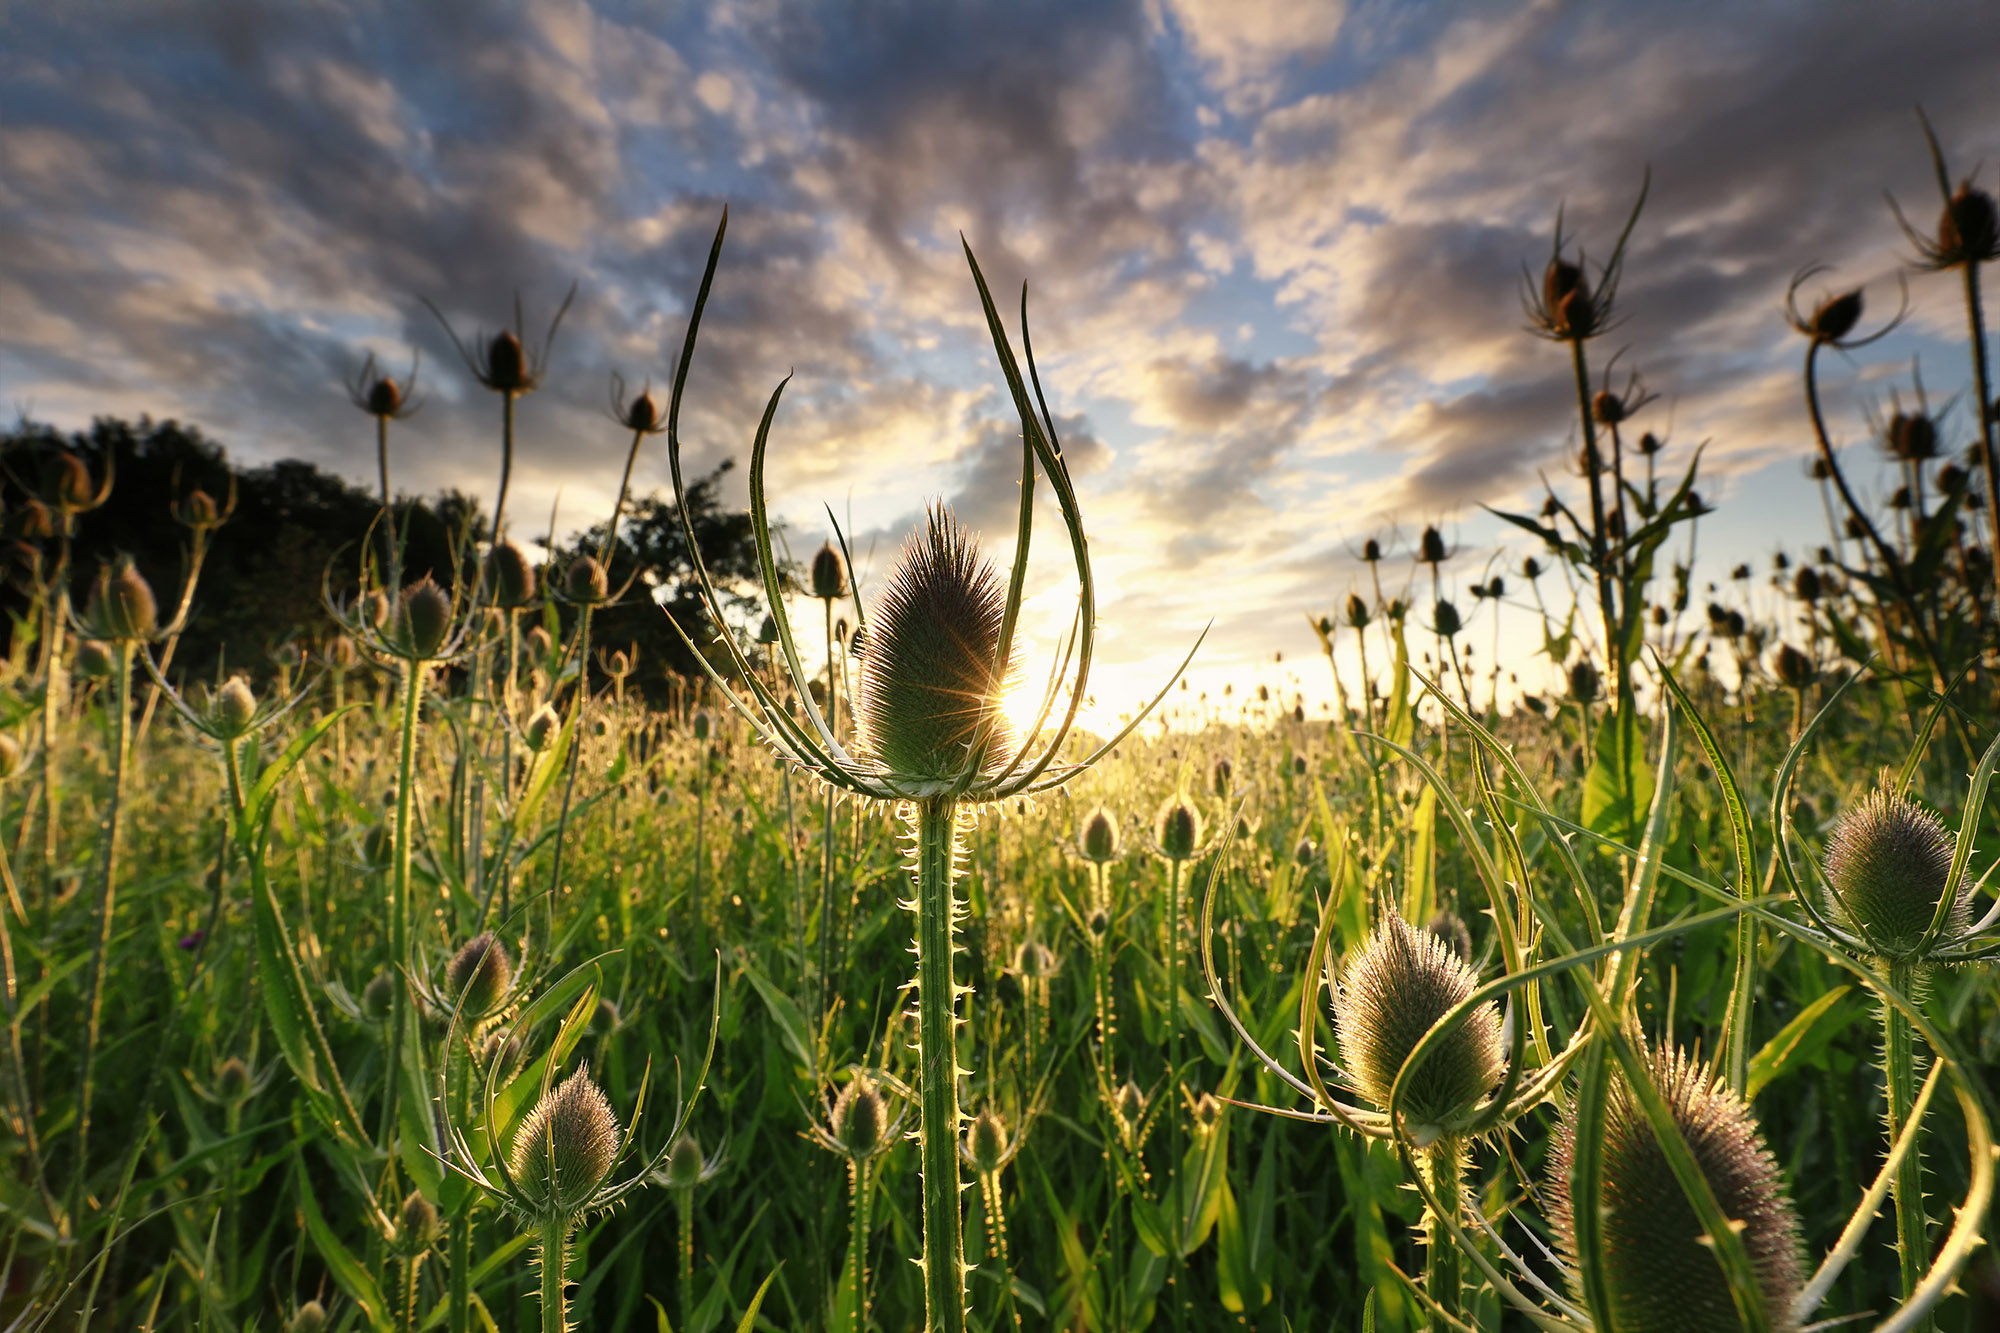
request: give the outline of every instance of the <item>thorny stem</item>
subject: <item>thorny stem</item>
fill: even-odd
[[[1178,1097],[1181,1085],[1180,1001],[1181,915],[1180,897],[1182,861],[1173,858],[1170,863],[1167,934],[1169,1078],[1164,1094],[1170,1101],[1165,1109],[1169,1130],[1169,1224],[1171,1228],[1169,1286],[1171,1290],[1172,1322],[1177,1333],[1185,1328],[1185,1264],[1182,1202],[1184,1186],[1181,1121],[1171,1101]]]
[[[1590,381],[1583,339],[1571,338],[1570,344],[1584,446],[1586,472],[1592,506],[1591,563],[1597,585],[1607,653],[1618,686],[1621,703],[1629,689],[1629,664],[1625,661],[1617,625],[1617,612],[1608,568],[1606,518],[1602,489],[1603,462],[1599,450],[1591,407]]]
[[[1016,1333],[1020,1333],[1022,1322],[1014,1296],[1011,1263],[1007,1247],[1004,1208],[999,1172],[987,1172],[980,1175],[981,1196],[987,1223],[989,1252],[999,1264],[1004,1306],[1008,1321]]]
[[[955,982],[952,969],[957,908],[954,885],[958,847],[957,808],[954,798],[939,795],[917,802],[912,817],[916,833],[916,892],[918,975],[918,1020],[923,1259],[927,1333],[965,1333],[965,1279],[958,1148],[959,1110],[957,1090]]]
[[[854,1294],[848,1333],[864,1333],[867,1327],[868,1297],[867,1245],[870,1229],[871,1194],[873,1182],[869,1158],[851,1158],[849,1163],[851,1215],[850,1241],[845,1261],[845,1286]]]
[[[503,449],[501,473],[492,529],[493,540],[496,544],[503,540],[503,521],[509,486],[514,447],[516,393],[511,389],[503,392]]]
[[[1902,1296],[1907,1303],[1923,1277],[1929,1255],[1924,1195],[1921,1141],[1900,1162],[1892,1185]],[[1882,1002],[1888,1141],[1894,1143],[1909,1119],[1915,1097],[1916,1060],[1910,1020],[1886,998]],[[1906,962],[1889,965],[1888,982],[1895,991],[1908,995],[1917,979],[1915,965]],[[1921,1327],[1934,1327],[1927,1318]]]
[[[468,1204],[449,1220],[448,1326],[450,1333],[466,1333],[470,1326],[471,1211]]]
[[[678,1252],[678,1273],[680,1329],[693,1328],[694,1214],[694,1192],[691,1186],[674,1190],[676,1210],[679,1223]]]
[[[379,479],[382,508],[387,511],[391,502],[391,498],[388,463],[388,417],[384,415],[377,415],[377,442]]]
[[[543,1222],[539,1246],[539,1261],[541,1280],[542,1333],[568,1333],[564,1277],[569,1227],[568,1218],[559,1218]]]
[[[1442,1331],[1460,1317],[1462,1277],[1460,1256],[1456,1245],[1438,1215],[1426,1215],[1426,1292],[1445,1314],[1432,1325]],[[1462,1141],[1447,1138],[1434,1144],[1427,1152],[1423,1163],[1441,1212],[1449,1209],[1454,1215],[1462,1210],[1462,1176],[1465,1163]]]
[[[415,755],[426,663],[404,659],[399,663],[401,702],[399,761],[396,794],[397,806],[389,903],[390,929],[390,967],[394,978],[389,1061],[385,1071],[381,1145],[387,1151],[395,1133],[404,1029],[407,1019],[408,996],[402,973],[409,965],[409,887],[413,850]],[[394,1153],[388,1156],[393,1171]]]
[[[2000,483],[2000,458],[1996,458],[1994,435],[1994,405],[1989,378],[1978,263],[1968,260],[1963,269],[1977,411],[1990,514],[2000,514]],[[2000,516],[1994,519],[1996,533],[2000,531]],[[1996,577],[2000,579],[2000,562],[1996,562]],[[1996,587],[1996,600],[2000,600],[2000,587]]]
[[[835,866],[838,840],[836,830],[837,792],[829,785],[824,794],[824,819],[825,835],[822,845],[822,873],[819,932],[819,999],[818,1020],[824,1034],[834,998],[834,975],[838,962],[834,947],[837,912],[834,890]],[[825,638],[827,657],[827,679],[826,719],[829,730],[837,734],[838,711],[833,631],[833,600],[825,598]]]

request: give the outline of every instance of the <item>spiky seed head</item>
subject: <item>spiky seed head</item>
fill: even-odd
[[[1858,322],[1863,312],[1863,296],[1859,288],[1823,299],[1814,309],[1803,330],[1815,344],[1836,344],[1851,332]]]
[[[1597,669],[1588,659],[1580,659],[1569,668],[1568,675],[1569,694],[1574,701],[1586,705],[1595,701],[1599,694],[1600,678]]]
[[[1543,276],[1542,313],[1548,332],[1560,339],[1584,339],[1596,332],[1596,314],[1588,282],[1580,266],[1557,257],[1551,260]]]
[[[1593,397],[1591,405],[1592,416],[1598,423],[1606,425],[1616,425],[1623,422],[1627,415],[1627,406],[1622,398],[1608,390],[1601,390]]]
[[[1951,197],[1940,218],[1937,237],[1939,255],[1951,264],[1984,262],[2000,255],[2000,222],[1993,197],[1966,181],[1961,183]]]
[[[220,509],[213,497],[201,488],[195,488],[187,497],[180,512],[181,521],[191,528],[204,529],[217,526],[221,520]]]
[[[606,672],[616,678],[621,679],[631,674],[633,664],[630,656],[623,648],[612,652],[606,661]]]
[[[857,1074],[837,1096],[830,1115],[831,1138],[852,1158],[862,1161],[887,1147],[889,1126],[886,1106],[873,1081],[866,1076]]]
[[[446,997],[462,1005],[461,1011],[467,1018],[487,1017],[500,1006],[513,980],[513,962],[505,947],[492,932],[482,932],[466,942],[446,965]]]
[[[1622,1073],[1613,1073],[1603,1128],[1601,1212],[1605,1291],[1617,1329],[1637,1333],[1730,1333],[1742,1327],[1730,1291],[1695,1211],[1668,1162],[1649,1119]],[[1740,1238],[1758,1283],[1767,1317],[1779,1333],[1795,1327],[1788,1314],[1802,1283],[1799,1223],[1783,1180],[1747,1106],[1699,1064],[1676,1051],[1647,1053],[1652,1077],[1725,1217],[1741,1227]],[[1574,1120],[1567,1115],[1559,1126],[1550,1157],[1551,1220],[1566,1254],[1575,1262],[1573,1206],[1569,1183],[1575,1149]]]
[[[390,631],[392,640],[400,650],[418,659],[431,660],[440,651],[450,630],[452,607],[450,596],[427,574],[423,579],[406,587],[399,596]]]
[[[1434,526],[1427,526],[1420,539],[1418,559],[1421,563],[1436,565],[1443,563],[1447,558],[1446,544],[1439,530]]]
[[[309,1300],[300,1306],[286,1326],[285,1333],[323,1333],[327,1323],[326,1311],[318,1300]]]
[[[1294,854],[1295,864],[1300,867],[1310,866],[1316,858],[1318,849],[1316,844],[1310,835],[1303,835],[1295,847]]]
[[[1465,921],[1448,909],[1439,909],[1425,925],[1426,932],[1446,943],[1461,962],[1471,962],[1472,943],[1469,929]]]
[[[670,1189],[691,1189],[700,1182],[707,1165],[702,1149],[692,1134],[683,1134],[672,1146],[662,1172],[663,1183]]]
[[[691,720],[691,733],[696,742],[706,742],[713,732],[714,720],[712,712],[705,708],[695,710]]]
[[[251,1091],[253,1081],[248,1067],[240,1057],[231,1056],[216,1066],[212,1087],[215,1097],[226,1105],[237,1105],[247,1099]]]
[[[988,740],[978,759],[983,769],[996,769],[1014,742],[1001,705],[1011,664],[997,661],[1007,593],[1001,579],[946,508],[932,508],[923,529],[910,536],[890,573],[873,617],[869,653],[862,659],[855,715],[864,750],[901,783],[944,784],[962,779],[982,735]]]
[[[560,727],[560,720],[551,707],[545,703],[537,707],[523,728],[523,738],[531,750],[541,753],[552,742]]]
[[[613,1166],[620,1135],[619,1126],[602,1092],[583,1068],[545,1094],[524,1119],[512,1145],[510,1168],[517,1183],[543,1216],[571,1216],[585,1208]]]
[[[1215,793],[1218,798],[1226,797],[1231,790],[1233,778],[1233,765],[1227,757],[1216,759],[1212,771],[1212,782]]]
[[[1794,593],[1801,600],[1811,604],[1819,599],[1823,591],[1822,579],[1817,570],[1810,566],[1803,566],[1796,572],[1793,582]]]
[[[1170,861],[1185,861],[1193,857],[1202,839],[1203,821],[1200,812],[1184,795],[1176,794],[1163,802],[1155,818],[1155,841],[1161,854]]]
[[[1350,593],[1344,606],[1344,622],[1355,629],[1366,629],[1372,618],[1368,603],[1357,593]]]
[[[1782,644],[1773,657],[1773,671],[1782,685],[1793,690],[1804,690],[1811,686],[1818,676],[1817,667],[1805,653],[1790,644]]]
[[[436,1237],[439,1229],[439,1217],[435,1206],[418,1191],[412,1190],[402,1203],[398,1217],[397,1245],[405,1254],[414,1254],[427,1248]]]
[[[850,658],[859,658],[863,656],[866,650],[866,642],[867,638],[865,626],[856,626],[847,641],[847,648]]]
[[[651,432],[659,421],[658,406],[649,392],[643,391],[626,406],[623,423],[627,428],[640,432]]]
[[[839,550],[829,540],[813,555],[810,571],[812,597],[825,601],[834,601],[849,595],[849,585],[846,564]]]
[[[573,561],[566,572],[564,590],[570,600],[580,603],[595,603],[604,601],[608,595],[608,574],[595,558],[585,555]]]
[[[133,642],[150,638],[157,629],[157,604],[151,587],[129,558],[121,558],[113,569],[100,575],[85,617],[98,637],[116,642]]]
[[[1097,864],[1103,864],[1116,858],[1119,852],[1120,832],[1118,824],[1105,807],[1099,805],[1086,816],[1079,832],[1079,845],[1085,858]]]
[[[388,971],[382,971],[372,977],[363,990],[360,1005],[363,1016],[370,1022],[379,1023],[386,1021],[391,1014],[394,998],[394,979]]]
[[[1029,940],[1022,943],[1017,950],[1014,961],[1014,969],[1024,980],[1033,981],[1046,979],[1055,975],[1059,965],[1058,957],[1050,948],[1038,941]]]
[[[1938,435],[1935,422],[1925,414],[1897,412],[1888,423],[1886,444],[1891,455],[1901,461],[1920,462],[1934,458],[1938,451]]]
[[[975,1171],[982,1175],[989,1175],[1001,1169],[1007,1146],[1007,1134],[1004,1122],[991,1108],[986,1108],[974,1119],[966,1134],[965,1153]]]
[[[239,675],[231,677],[215,694],[208,709],[208,724],[223,739],[234,739],[246,734],[254,720],[258,704],[246,680]]]
[[[87,466],[82,459],[72,453],[64,452],[56,455],[52,467],[50,493],[55,506],[73,512],[85,510],[92,507],[96,497]]]
[[[1871,942],[1884,958],[1905,958],[1914,951],[1929,928],[1947,888],[1956,841],[1937,817],[1900,795],[1879,787],[1841,817],[1829,840],[1825,872],[1831,885],[1830,904],[1839,922]],[[1948,887],[1955,897],[1940,938],[1949,939],[1966,930],[1970,919],[1970,889],[1962,883]]]
[[[85,639],[79,642],[74,660],[77,672],[88,679],[109,679],[117,670],[117,660],[106,643],[92,639]]]
[[[1434,606],[1433,621],[1436,633],[1441,637],[1447,639],[1456,638],[1463,628],[1462,617],[1452,602],[1446,599],[1437,599]]]
[[[392,418],[400,411],[403,401],[402,389],[393,378],[385,376],[374,381],[368,390],[366,398],[366,409],[369,414],[381,418]]]
[[[488,557],[488,580],[498,606],[516,609],[533,601],[538,592],[536,572],[523,551],[511,541],[502,541],[494,547]]]
[[[1384,1109],[1405,1061],[1432,1024],[1474,992],[1478,978],[1446,941],[1426,931],[1419,932],[1391,910],[1343,972],[1335,997],[1338,1042],[1348,1071],[1366,1098]],[[1468,1124],[1479,1101],[1501,1080],[1501,1014],[1490,1001],[1474,1009],[1407,1079],[1400,1109],[1419,1141],[1454,1136]]]
[[[369,827],[362,837],[362,853],[364,862],[371,870],[382,871],[388,867],[393,853],[393,837],[387,823],[377,823]]]
[[[532,387],[529,378],[526,354],[520,340],[512,331],[504,330],[488,342],[484,379],[489,387],[498,392],[525,392]]]

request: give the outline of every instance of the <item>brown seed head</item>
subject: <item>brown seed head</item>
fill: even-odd
[[[583,1209],[611,1170],[619,1143],[619,1127],[605,1096],[582,1068],[567,1080],[548,1091],[524,1119],[512,1145],[510,1169],[517,1183],[543,1216],[572,1216]]]

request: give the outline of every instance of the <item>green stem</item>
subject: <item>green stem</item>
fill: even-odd
[[[1170,860],[1170,877],[1167,930],[1169,1079],[1163,1095],[1169,1099],[1164,1111],[1168,1121],[1170,1186],[1168,1215],[1171,1232],[1168,1285],[1171,1292],[1172,1324],[1177,1331],[1185,1329],[1185,1272],[1183,1206],[1183,1166],[1181,1118],[1174,1103],[1181,1088],[1180,1002],[1181,913],[1180,898],[1182,861]]]
[[[1462,1269],[1458,1248],[1438,1215],[1426,1216],[1426,1291],[1445,1314],[1432,1320],[1432,1328],[1448,1330],[1461,1315]],[[1440,1211],[1451,1210],[1455,1217],[1463,1208],[1462,1175],[1465,1163],[1462,1142],[1447,1138],[1434,1144],[1428,1151],[1424,1162]]]
[[[1606,514],[1602,491],[1603,460],[1597,443],[1584,341],[1580,338],[1569,339],[1585,452],[1585,470],[1588,480],[1592,507],[1591,564],[1597,586],[1608,660],[1618,687],[1618,697],[1622,700],[1630,688],[1630,664],[1625,661],[1617,628],[1618,617],[1608,565],[1608,539]]]
[[[1967,262],[1963,268],[1975,390],[1989,505],[2000,502],[2000,457],[1996,457],[1994,434],[1994,403],[1989,381],[1987,351],[1981,304],[1981,294],[1977,262]],[[1995,519],[1996,531],[2000,531],[2000,519]]]
[[[1921,1137],[1899,1165],[1892,1185],[1902,1296],[1907,1303],[1923,1276],[1929,1253],[1925,1210]],[[1912,1029],[1908,1018],[1885,998],[1881,1007],[1884,1036],[1884,1065],[1887,1094],[1887,1133],[1892,1144],[1908,1122],[1915,1097],[1917,1071]],[[1889,965],[1887,978],[1892,989],[1909,996],[1916,980],[1915,965],[1906,962]],[[1920,1328],[1934,1327],[1927,1318]]]
[[[674,1191],[679,1223],[679,1295],[680,1329],[687,1330],[693,1327],[694,1212],[692,1188],[681,1188]]]
[[[492,531],[495,545],[503,539],[503,521],[509,486],[514,448],[514,425],[516,392],[509,390],[503,392],[503,447],[502,466]]]
[[[448,1327],[451,1333],[467,1333],[471,1326],[470,1316],[471,1224],[470,1206],[468,1205],[450,1219],[448,1241]]]
[[[868,1298],[867,1246],[870,1229],[871,1193],[873,1182],[868,1158],[850,1159],[851,1224],[849,1248],[845,1260],[845,1284],[854,1295],[849,1333],[864,1333],[867,1326]]]
[[[947,795],[918,801],[914,815],[917,837],[916,887],[920,1072],[919,1076],[923,1257],[927,1333],[964,1333],[966,1316],[958,1141],[960,1119],[957,1090],[955,981],[952,974],[957,908],[954,887],[958,841],[956,801]]]
[[[540,1247],[542,1333],[568,1333],[564,1276],[569,1225],[567,1217],[545,1222],[541,1228]]]
[[[403,1034],[407,1018],[408,994],[402,978],[410,964],[409,917],[409,886],[412,858],[416,743],[426,663],[404,660],[400,662],[401,706],[397,803],[389,909],[390,959],[393,998],[389,1057],[385,1075],[380,1143],[392,1173],[395,1155],[391,1149],[396,1128]]]
[[[989,1249],[1000,1268],[1004,1307],[1008,1322],[1016,1333],[1020,1333],[1022,1321],[1014,1298],[1010,1257],[1007,1249],[1005,1216],[999,1172],[981,1173],[980,1184],[988,1230]]]

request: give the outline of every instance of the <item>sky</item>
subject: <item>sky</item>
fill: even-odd
[[[532,344],[575,284],[541,387],[521,402],[509,528],[523,537],[603,520],[628,441],[607,415],[608,384],[669,381],[710,238],[726,204],[729,233],[690,378],[683,428],[691,471],[746,457],[766,397],[790,374],[770,445],[772,505],[794,555],[809,555],[840,516],[867,588],[932,501],[946,499],[1003,562],[1012,548],[1020,439],[959,242],[976,253],[1016,334],[1023,281],[1038,360],[1088,529],[1098,594],[1097,701],[1109,714],[1161,683],[1206,626],[1190,688],[1327,692],[1308,622],[1369,583],[1360,544],[1379,538],[1391,592],[1402,588],[1418,533],[1435,523],[1454,545],[1444,590],[1469,615],[1473,582],[1508,574],[1506,602],[1478,604],[1469,639],[1533,681],[1534,603],[1517,566],[1534,547],[1484,508],[1537,509],[1548,485],[1577,496],[1575,399],[1566,350],[1526,331],[1522,276],[1547,262],[1557,220],[1589,261],[1603,261],[1648,177],[1617,297],[1622,322],[1591,349],[1658,396],[1632,424],[1666,440],[1660,466],[1678,475],[1701,447],[1699,583],[1826,540],[1783,297],[1802,265],[1830,265],[1803,294],[1864,286],[1871,319],[1910,306],[1895,335],[1826,367],[1832,430],[1866,475],[1872,429],[1919,371],[1933,407],[1951,406],[1970,378],[1954,279],[1914,273],[1889,197],[1927,232],[1940,203],[1915,108],[1928,112],[1953,170],[1992,188],[2000,151],[2000,6],[1971,3],[1304,3],[1300,0],[878,0],[823,4],[672,0],[0,4],[0,392],[15,410],[67,427],[142,413],[194,422],[246,463],[297,456],[372,486],[374,430],[344,389],[371,352],[398,375],[417,357],[420,412],[391,435],[397,488],[495,491],[499,401],[471,380],[428,301],[468,340],[525,312]],[[1045,655],[1073,618],[1077,590],[1056,513],[1043,509],[1030,568],[1029,648]],[[657,440],[638,459],[637,490],[667,483]],[[1962,406],[1944,414],[1946,440],[1962,448],[1972,429]]]

